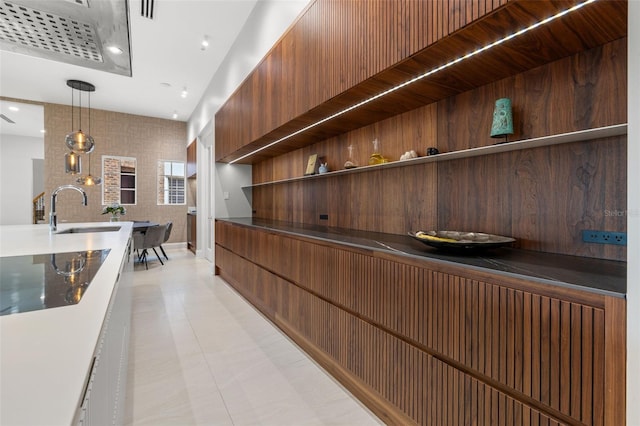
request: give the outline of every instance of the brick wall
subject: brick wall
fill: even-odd
[[[115,158],[107,157],[102,161],[103,193],[103,201],[104,205],[109,205],[120,201],[120,161]]]

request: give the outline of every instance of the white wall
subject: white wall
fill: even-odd
[[[262,0],[257,3],[220,67],[216,72],[187,124],[187,144],[200,134],[202,130],[213,119],[215,114],[223,104],[264,57],[290,26],[309,2],[309,0]]]
[[[32,223],[32,201],[35,195],[33,191],[34,186],[33,177],[33,159],[44,159],[44,139],[40,138],[1,134],[0,139],[0,201],[0,225],[15,225]]]
[[[215,201],[215,218],[248,217],[252,217],[250,194],[245,194],[241,187],[252,184],[251,165],[215,163],[215,185],[214,189]]]
[[[198,197],[200,201],[198,205],[197,226],[197,239],[196,256],[203,257],[213,263],[213,243],[214,239],[213,220],[214,216],[213,211],[213,197],[208,194],[213,194],[213,173],[212,168],[213,163],[214,129],[210,123],[201,132],[197,139],[197,143]]]
[[[640,185],[636,184],[640,181],[640,120],[640,86],[634,81],[636,76],[640,75],[640,26],[636,25],[640,22],[640,1],[628,1],[628,140],[627,147],[628,153],[627,178],[627,212],[628,237],[627,258],[627,410],[627,425],[640,425],[640,361],[640,287],[636,288],[640,280]]]

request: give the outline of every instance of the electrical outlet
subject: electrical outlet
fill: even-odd
[[[624,232],[611,232],[607,231],[587,230],[582,230],[582,238],[583,242],[606,244],[620,245],[627,246],[627,234]]]
[[[320,220],[328,220],[328,214],[320,214],[319,216]]]

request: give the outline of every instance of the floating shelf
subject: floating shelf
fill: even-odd
[[[527,149],[604,138],[619,136],[627,134],[627,123],[565,133],[480,147],[438,154],[437,155],[420,157],[412,159],[392,162],[376,165],[366,166],[329,172],[328,173],[297,177],[261,183],[241,187],[245,189],[312,179],[319,179],[341,175],[365,172],[374,170],[408,166],[426,163],[446,161]]]

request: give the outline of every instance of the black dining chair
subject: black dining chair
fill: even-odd
[[[172,221],[168,221],[165,226],[166,227],[163,243],[165,243],[169,240],[172,228]],[[167,260],[169,260],[162,246],[163,245],[158,246],[160,247],[162,253],[166,259]]]
[[[133,247],[137,255],[138,261],[141,261],[141,250],[144,250],[144,233],[140,232],[133,232],[132,236],[133,240]]]
[[[161,264],[164,265],[162,258],[158,254],[155,248],[160,246],[160,245],[164,240],[166,229],[166,225],[159,226],[155,226],[149,227],[145,233],[141,248],[143,250],[139,256],[139,261],[144,261],[146,269],[148,269],[148,262],[147,258],[149,249],[153,249],[153,250]],[[134,248],[136,248],[135,245],[135,239],[134,242]]]

